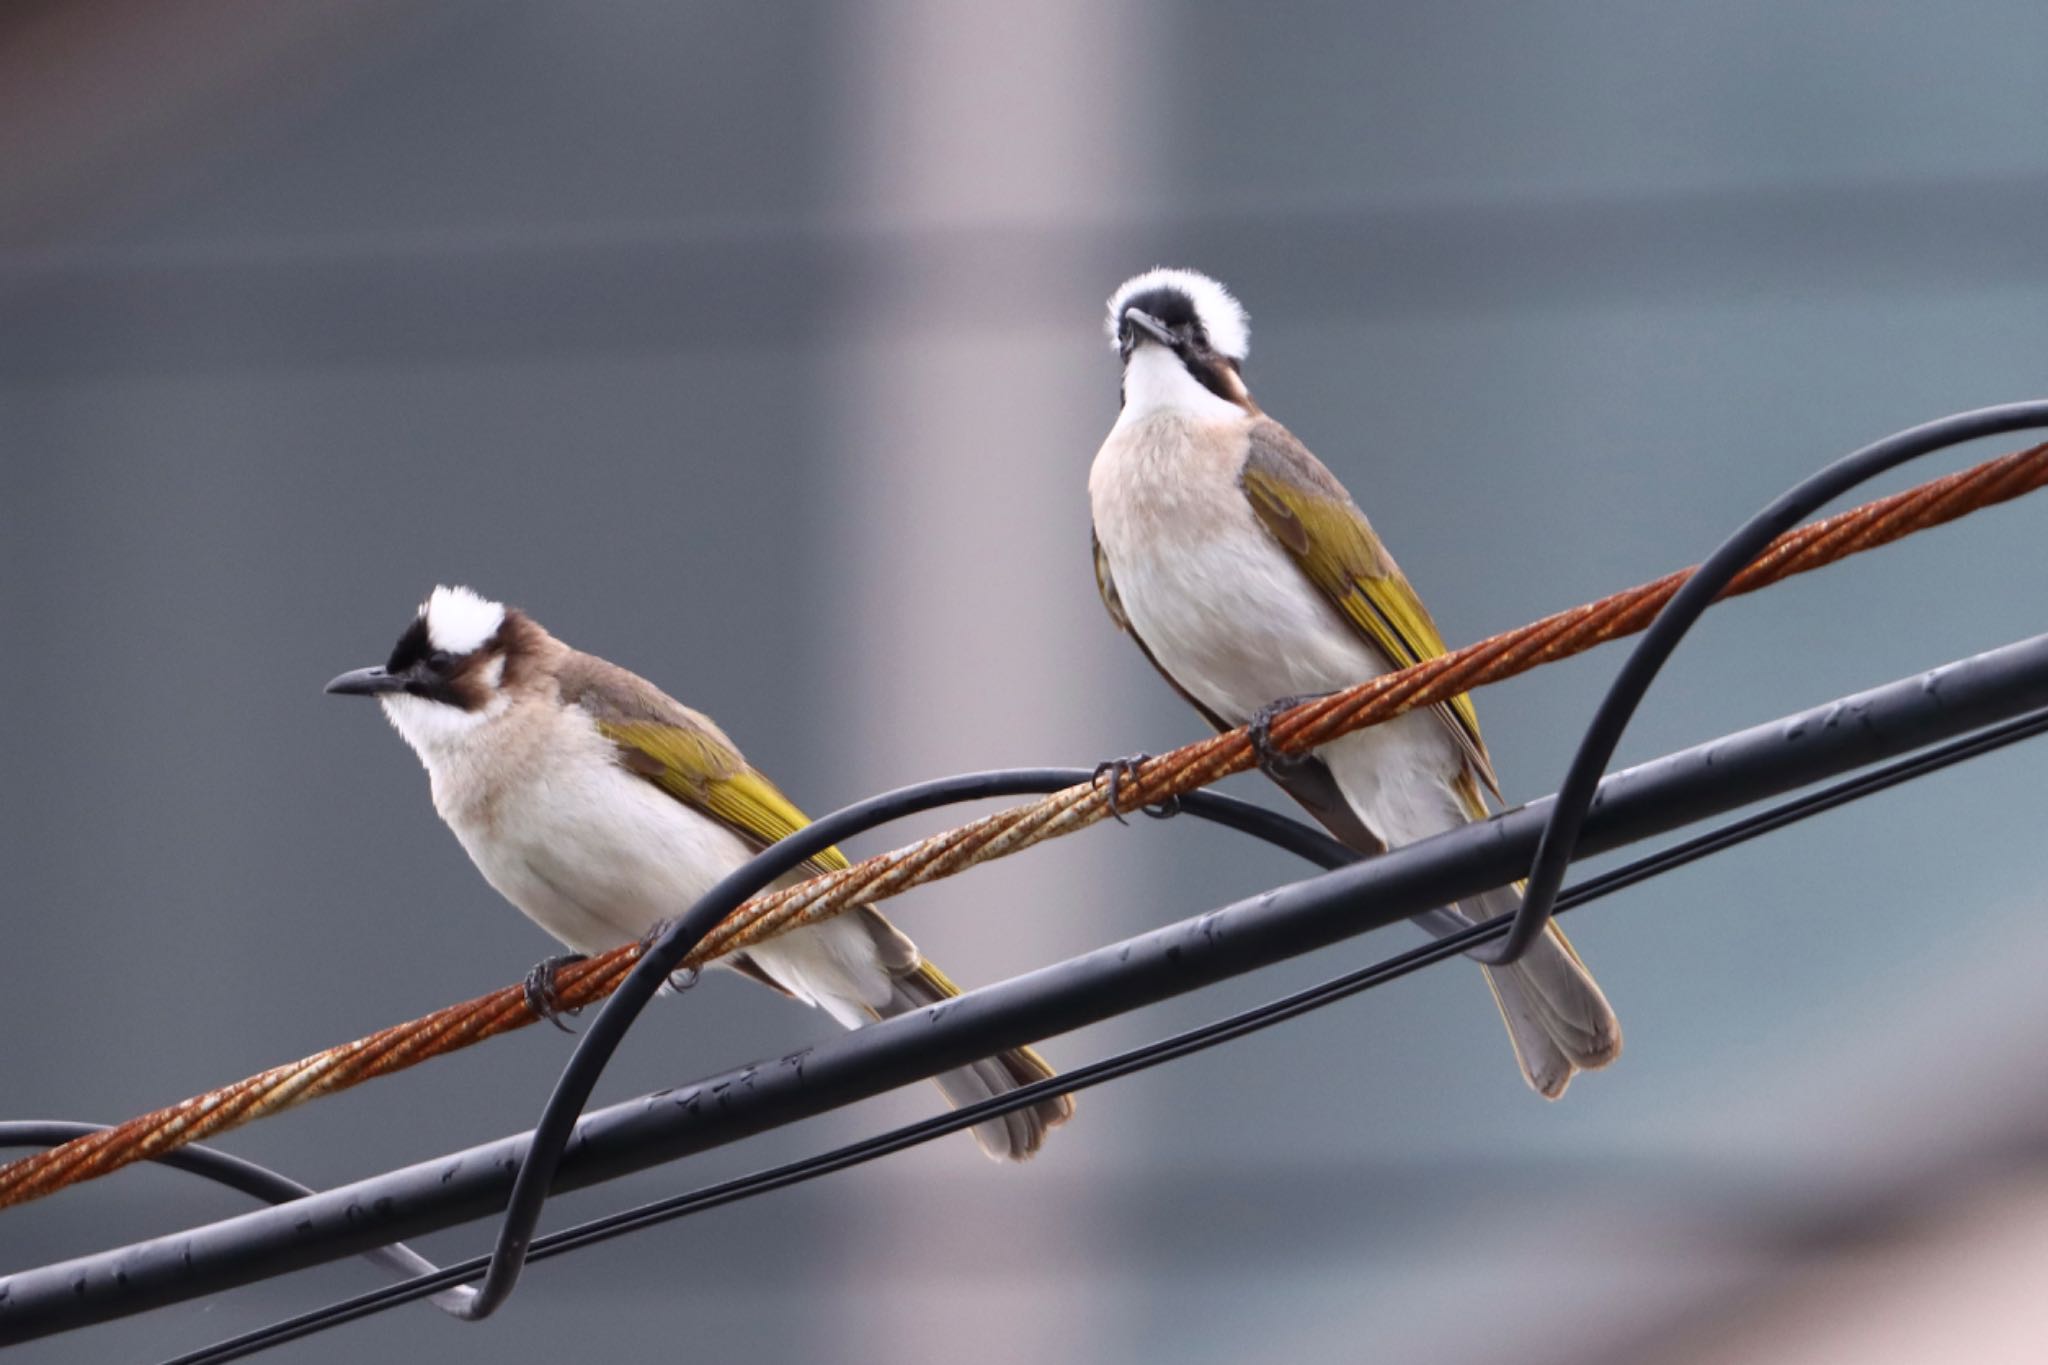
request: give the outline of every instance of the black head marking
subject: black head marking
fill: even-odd
[[[398,639],[385,666],[388,673],[406,677],[405,693],[465,710],[476,710],[489,702],[491,690],[481,675],[491,659],[503,650],[504,627],[480,648],[463,656],[433,647],[424,613],[414,619]]]
[[[424,615],[415,618],[399,638],[386,664],[386,670],[394,674],[404,672],[423,662],[433,652]]]
[[[1159,286],[1141,292],[1121,302],[1125,311],[1136,310],[1150,315],[1176,331],[1186,328],[1195,336],[1200,336],[1205,346],[1208,340],[1201,332],[1200,319],[1193,300],[1185,291],[1171,286]]]
[[[1119,303],[1123,313],[1135,311],[1149,315],[1177,337],[1173,350],[1190,374],[1209,391],[1231,403],[1245,402],[1238,361],[1215,350],[1193,298],[1185,291],[1172,285],[1162,285],[1144,290]],[[1136,326],[1125,317],[1118,318],[1118,341],[1126,359],[1141,337]]]

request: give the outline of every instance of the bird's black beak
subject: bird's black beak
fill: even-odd
[[[1172,350],[1178,351],[1181,342],[1167,326],[1154,316],[1135,308],[1125,310],[1123,318],[1127,325]]]
[[[407,680],[403,675],[391,673],[383,666],[373,666],[347,672],[331,680],[323,689],[328,694],[374,696],[405,690]]]

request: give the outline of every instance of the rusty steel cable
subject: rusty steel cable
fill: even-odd
[[[986,1101],[924,1118],[781,1165],[651,1201],[536,1238],[527,1259],[535,1262],[845,1170],[943,1137],[1059,1093],[1075,1093],[1254,1033],[1344,1000],[1506,935],[1512,922],[1503,918],[1480,923],[1277,999],[1129,1049]],[[1725,824],[1597,876],[1560,894],[1555,908],[1559,914],[1762,836],[2048,731],[2048,712],[2043,710],[1938,746]],[[166,1360],[162,1365],[219,1365],[459,1286],[488,1268],[491,1257],[482,1254],[313,1309]],[[1326,867],[1343,861],[1316,857]]]
[[[1548,923],[1568,863],[1576,854],[1607,760],[1664,662],[1707,607],[1802,517],[1887,469],[1974,438],[2048,425],[2048,403],[2036,400],[1952,414],[1889,436],[1830,463],[1750,517],[1668,596],[1606,690],[1578,746],[1565,784],[1550,803],[1531,863],[1513,871],[1527,874],[1530,887],[1499,946],[1480,951],[1482,957],[1511,962]],[[729,918],[805,858],[867,827],[869,818],[898,818],[936,795],[935,787],[922,795],[910,788],[848,807],[764,850],[718,882],[682,915],[665,926],[603,1005],[573,1051],[540,1113],[502,1215],[491,1262],[464,1314],[477,1320],[494,1313],[514,1291],[573,1131],[612,1055],[669,973],[684,965]],[[1108,775],[1100,805],[1116,816],[1119,778],[1133,760],[1102,765]],[[1262,762],[1270,756],[1264,735],[1255,747],[1248,731],[1244,740]],[[1514,880],[1508,873],[1490,885]]]
[[[1662,667],[1709,606],[1800,520],[1888,470],[1970,440],[2048,425],[2048,403],[2034,401],[2001,405],[1949,415],[1897,432],[1832,461],[1779,496],[1728,535],[1661,608],[1608,685],[1578,744],[1523,882],[1524,892],[1508,932],[1498,944],[1477,955],[1485,962],[1504,965],[1521,957],[1544,932],[1602,776],[1626,729]]]
[[[521,986],[512,985],[281,1066],[0,1167],[0,1208],[23,1203],[185,1145],[535,1022]],[[1272,747],[1282,754],[1304,753],[1333,738],[1643,630],[1692,574],[1682,569],[1649,583],[1570,609],[1291,709],[1274,719],[1269,731]],[[804,923],[892,896],[1091,825],[1111,815],[1105,783],[1098,779],[998,812],[790,888],[755,897],[704,939],[682,964],[691,968]],[[1778,535],[1722,596],[1742,595],[2048,485],[2048,443],[1994,459]],[[1253,747],[1241,728],[1205,739],[1140,763],[1121,777],[1120,801],[1127,808],[1164,802],[1254,765]],[[636,942],[561,969],[558,980],[560,1003],[573,1010],[614,992],[645,950]]]
[[[1530,861],[1553,799],[1545,798],[1477,823],[1254,894],[963,995],[960,999],[584,1113],[560,1158],[558,1189],[581,1189],[815,1116],[999,1050],[1083,1027],[1366,934],[1513,879]],[[1602,854],[1865,769],[1857,784],[1902,780],[2035,732],[2048,709],[2048,635],[2039,635],[1718,736],[1608,776],[1581,850]],[[530,1130],[332,1187],[278,1209],[261,1209],[0,1277],[0,1347],[249,1284],[504,1211],[517,1174],[536,1165],[540,1136]],[[816,837],[843,840],[922,807],[940,787],[965,800],[988,796],[991,783],[1019,796],[1070,785],[1081,775],[1069,769],[1056,784],[1036,786],[1046,772],[960,775],[919,784],[822,816]],[[743,886],[734,900],[692,907],[696,934],[747,896]],[[1775,829],[1811,807],[1804,798],[1753,817]],[[631,1003],[637,991],[630,976],[586,1032]],[[659,952],[636,964],[634,976],[659,978]],[[1708,836],[1709,853],[1743,832],[1726,826]],[[1856,795],[1839,787],[1815,795],[1827,806]],[[1909,758],[1911,771],[1867,767]],[[1191,795],[1190,808],[1218,794]]]

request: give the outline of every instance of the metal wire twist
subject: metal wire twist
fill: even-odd
[[[275,1068],[0,1167],[0,1208],[21,1204],[294,1106],[537,1022],[516,984]],[[1692,572],[1682,570],[1290,709],[1273,720],[1269,733],[1274,750],[1298,755],[1345,734],[1643,630]],[[1111,814],[1103,781],[1070,787],[746,903],[685,960],[691,967],[849,908],[877,901],[1095,824]],[[1792,530],[1778,539],[1722,596],[1744,594],[2048,485],[2048,443],[1992,460]],[[1256,758],[1246,732],[1239,728],[1146,760],[1119,777],[1119,802],[1126,809],[1168,801],[1253,766]],[[601,1000],[615,989],[644,951],[636,942],[563,968],[557,977],[560,1003],[573,1009]]]

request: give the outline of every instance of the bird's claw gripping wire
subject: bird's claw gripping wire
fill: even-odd
[[[1296,771],[1309,760],[1309,754],[1295,755],[1278,752],[1273,746],[1270,727],[1280,715],[1303,703],[1321,699],[1332,694],[1325,692],[1293,695],[1275,699],[1259,709],[1246,726],[1247,736],[1260,770],[1269,776],[1280,778]]]
[[[1106,781],[1105,799],[1109,816],[1120,824],[1128,824],[1121,810],[1119,796],[1121,782],[1128,777],[1133,777],[1142,763],[1152,756],[1148,753],[1140,753],[1105,760],[1096,766],[1091,777],[1091,784]]]
[[[577,1013],[576,1009],[563,1009],[557,983],[557,974],[562,967],[587,960],[585,954],[572,953],[552,956],[534,965],[521,984],[526,1008],[538,1018],[545,1020],[565,1033],[576,1031],[563,1022],[562,1015]]]
[[[661,986],[660,993],[666,995],[679,994],[694,986],[700,977],[700,968],[684,966],[668,974]],[[639,956],[645,957],[674,924],[675,920],[666,918],[657,922],[638,939]]]
[[[1120,805],[1120,784],[1127,779],[1135,779],[1141,765],[1152,758],[1151,754],[1142,752],[1111,759],[1098,764],[1092,773],[1091,782],[1106,782],[1105,798],[1109,815],[1120,824],[1128,824]],[[1140,806],[1141,812],[1154,819],[1168,819],[1180,813],[1181,805],[1179,795],[1171,795],[1164,801]]]

